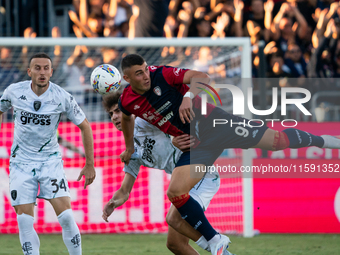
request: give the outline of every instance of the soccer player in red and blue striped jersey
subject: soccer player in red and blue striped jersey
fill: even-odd
[[[123,78],[130,84],[124,90],[118,105],[123,114],[122,125],[126,146],[126,150],[121,154],[121,160],[127,164],[134,151],[133,135],[134,125],[131,113],[147,121],[164,132],[174,136],[195,134],[198,142],[190,150],[182,154],[173,171],[167,194],[169,199],[188,223],[202,234],[208,242],[212,250],[212,254],[221,254],[227,248],[230,241],[228,237],[221,235],[215,231],[206,218],[202,209],[199,205],[188,193],[200,180],[204,175],[203,171],[192,176],[189,165],[202,166],[211,166],[225,148],[259,148],[267,150],[281,150],[287,148],[298,148],[310,146],[316,146],[322,148],[340,148],[340,140],[327,135],[321,136],[316,136],[300,130],[292,128],[286,129],[281,132],[254,124],[253,126],[243,125],[245,119],[240,117],[229,114],[217,107],[207,103],[207,115],[201,115],[201,98],[197,96],[200,91],[196,82],[209,83],[209,76],[203,72],[166,66],[148,66],[144,59],[136,54],[129,54],[122,61]],[[230,120],[236,125],[218,125],[213,128],[213,119],[225,119]],[[190,83],[190,88],[186,85]]]

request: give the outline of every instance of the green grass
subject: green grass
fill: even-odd
[[[260,235],[253,238],[246,238],[230,236],[232,243],[229,250],[239,255],[309,255],[313,254],[324,255],[336,255],[340,254],[340,235]],[[83,254],[96,255],[117,254],[139,254],[156,255],[171,254],[166,247],[166,235],[131,235],[105,234],[101,235],[82,235],[82,240]],[[40,251],[40,255],[68,254],[67,250],[62,241],[61,235],[40,235],[40,240],[41,244]],[[18,235],[0,235],[0,254],[22,255]],[[194,244],[191,245],[201,254],[210,254],[204,251]]]

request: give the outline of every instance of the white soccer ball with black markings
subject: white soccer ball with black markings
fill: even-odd
[[[111,65],[107,64],[103,64],[98,66],[92,71],[91,78],[91,85],[95,91],[103,95],[113,92],[117,91],[120,87],[121,83],[121,75],[117,68]]]

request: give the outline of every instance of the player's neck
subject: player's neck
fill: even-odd
[[[136,94],[142,95],[146,92],[143,91],[140,91],[138,90],[132,89]]]
[[[31,88],[34,93],[39,97],[40,96],[44,93],[46,92],[49,87],[49,83],[48,82],[45,86],[33,84],[33,81],[31,84]]]
[[[130,84],[132,91],[136,93],[137,94],[142,95],[148,91],[146,91],[137,89],[131,86],[131,84]]]

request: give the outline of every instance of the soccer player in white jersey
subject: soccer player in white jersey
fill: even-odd
[[[73,216],[71,206],[69,189],[63,168],[63,163],[57,140],[57,129],[62,113],[66,113],[69,119],[80,128],[86,157],[86,163],[79,176],[78,181],[85,175],[85,187],[93,182],[95,175],[93,151],[93,140],[92,131],[88,121],[73,97],[63,89],[50,81],[53,71],[50,57],[44,53],[37,53],[30,59],[27,71],[32,80],[12,84],[7,87],[0,100],[0,128],[3,113],[13,107],[14,111],[14,138],[11,150],[10,161],[10,182],[11,204],[16,210],[19,232],[19,237],[24,255],[38,255],[40,243],[38,236],[33,227],[34,217],[34,207],[37,197],[48,200],[54,209],[62,229],[62,237],[70,255],[78,255],[82,254],[80,233]],[[40,185],[40,194],[37,193]]]
[[[135,152],[132,156],[129,164],[124,166],[125,175],[120,188],[114,193],[112,198],[108,201],[103,210],[103,219],[108,223],[108,218],[116,208],[124,204],[128,199],[141,166],[165,170],[166,173],[171,174],[182,152],[173,145],[170,136],[164,133],[157,128],[137,116],[135,120],[134,132]],[[208,243],[202,235],[185,221],[181,217],[175,206],[171,206],[168,213],[166,220],[169,225],[167,240],[167,246],[174,254],[197,255],[197,251],[189,245],[189,238],[193,240],[202,248],[211,251]],[[219,175],[216,171],[215,173],[207,173],[205,177],[190,191],[190,195],[199,203],[204,210],[206,210],[211,200],[218,190],[220,183]],[[121,123],[122,113],[118,107],[118,100],[121,93],[112,93],[103,97],[103,103],[105,110],[109,113],[112,122],[119,131],[122,131]],[[188,149],[193,143],[187,135],[174,138],[174,144],[183,150]],[[230,254],[226,249],[223,254]]]

